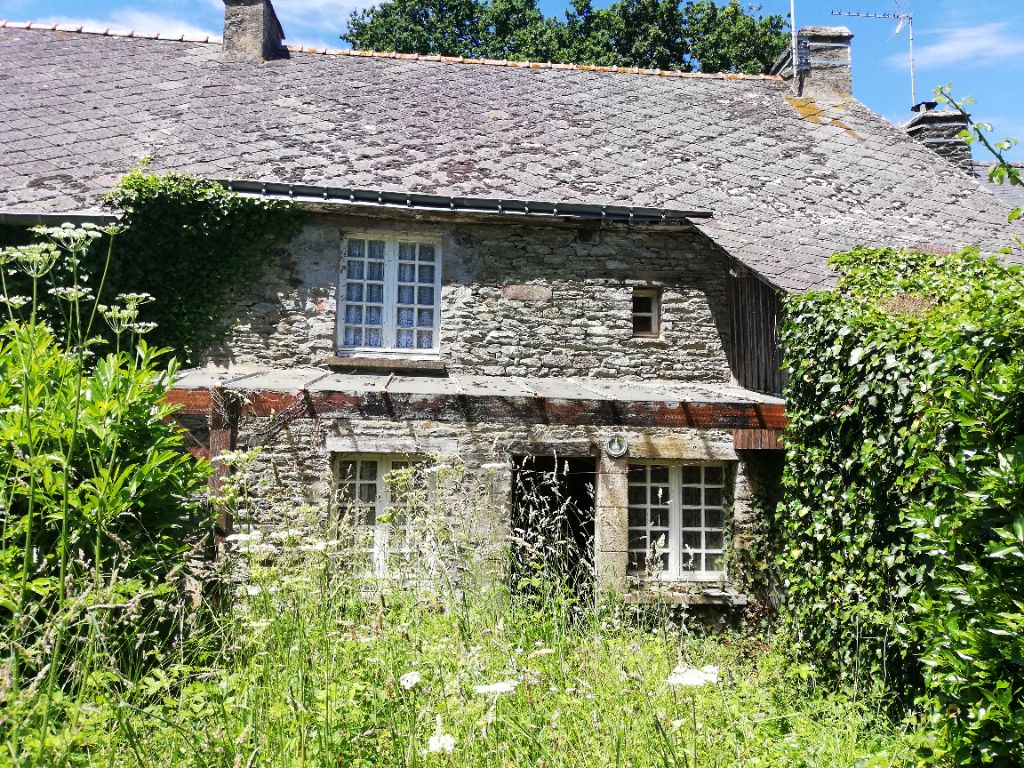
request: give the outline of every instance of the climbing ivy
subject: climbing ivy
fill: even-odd
[[[786,495],[777,517],[776,559],[786,600],[786,619],[801,654],[828,675],[887,688],[906,704],[915,697],[931,721],[925,756],[965,764],[1024,764],[1024,281],[1021,273],[971,251],[945,256],[890,250],[859,249],[833,258],[840,275],[837,290],[790,298],[783,334],[789,368]]]
[[[199,355],[226,332],[222,320],[238,292],[260,277],[264,267],[283,246],[300,231],[302,214],[288,203],[242,197],[213,182],[192,175],[175,173],[156,175],[139,168],[125,176],[106,196],[106,202],[124,211],[125,231],[119,236],[107,279],[113,292],[147,292],[156,300],[146,307],[146,319],[157,324],[149,341],[153,346],[170,346],[184,363],[195,363]]]

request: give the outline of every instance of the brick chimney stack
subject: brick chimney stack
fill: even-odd
[[[285,34],[272,5],[271,0],[224,0],[225,10],[222,48],[224,53],[233,58],[254,61],[264,61],[281,56],[285,50],[283,44]]]
[[[854,36],[847,27],[833,27],[813,26],[801,28],[797,34],[797,60],[794,66],[792,48],[788,47],[780,56],[769,73],[791,80],[795,96],[808,98],[845,99],[852,97],[851,41]]]
[[[955,166],[972,175],[974,171],[972,155],[969,146],[959,134],[969,127],[969,118],[957,111],[945,109],[938,111],[936,102],[926,101],[916,105],[911,109],[917,114],[906,124],[905,129],[910,136],[931,149],[937,154]]]

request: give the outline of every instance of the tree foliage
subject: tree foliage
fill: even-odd
[[[788,42],[785,19],[779,15],[759,16],[759,6],[744,7],[736,0],[720,5],[712,0],[618,0],[605,9],[595,9],[590,0],[574,0],[563,18],[544,16],[536,0],[389,0],[351,14],[344,38],[359,49],[494,59],[524,60],[717,72],[761,72],[768,68]]]
[[[837,290],[791,298],[783,338],[789,366],[786,499],[779,513],[778,562],[786,595],[786,616],[804,654],[827,674],[871,684],[883,681],[906,702],[916,694],[930,719],[928,755],[960,764],[1020,765],[1024,760],[1024,404],[1024,281],[1022,273],[968,251],[947,256],[860,248],[834,258],[841,275]]]

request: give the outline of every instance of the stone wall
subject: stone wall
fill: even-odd
[[[206,362],[218,365],[318,365],[336,353],[337,285],[341,246],[345,231],[402,231],[441,236],[443,246],[440,353],[450,372],[488,375],[662,378],[708,382],[729,382],[727,282],[727,260],[697,234],[651,228],[604,227],[595,243],[577,242],[577,228],[540,224],[464,222],[449,224],[317,215],[258,284],[241,291],[236,307],[226,320],[231,329],[226,341],[206,355]],[[631,303],[633,286],[653,286],[662,288],[662,339],[632,337]]]
[[[472,509],[472,520],[463,521],[475,531],[480,546],[501,546],[508,531],[512,456],[527,454],[594,457],[596,473],[595,559],[600,581],[606,588],[626,590],[627,510],[626,467],[631,459],[661,459],[675,461],[723,461],[730,467],[732,510],[740,545],[744,546],[741,534],[753,525],[751,479],[765,476],[761,467],[748,467],[734,449],[731,432],[680,428],[635,429],[603,426],[520,425],[299,418],[285,424],[267,416],[243,420],[238,437],[239,448],[260,448],[251,481],[251,518],[236,521],[246,528],[254,526],[262,530],[293,529],[329,521],[332,513],[333,459],[340,454],[398,454],[443,457],[479,476],[478,486],[492,489],[488,503],[474,506],[468,499],[461,508]],[[613,434],[626,438],[630,453],[624,458],[610,458],[601,449]]]

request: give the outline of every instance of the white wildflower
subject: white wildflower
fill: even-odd
[[[491,684],[474,686],[474,691],[479,694],[490,695],[499,695],[505,693],[511,693],[517,688],[517,682],[513,680],[506,680]]]
[[[667,680],[668,685],[673,686],[700,687],[709,683],[714,684],[718,682],[719,667],[708,665],[699,669],[682,665],[673,670]]]
[[[246,592],[247,596],[252,597],[258,596],[263,591],[261,587],[257,585],[246,585]]]
[[[532,659],[553,654],[555,653],[555,649],[545,648],[538,648],[530,653],[527,658]]]
[[[453,736],[449,734],[441,734],[432,735],[428,740],[428,752],[433,753],[443,752],[448,753],[453,753],[455,746],[455,740]]]
[[[410,690],[416,686],[421,681],[422,677],[420,673],[415,671],[411,671],[402,675],[399,679],[399,683],[402,688],[406,690]]]

